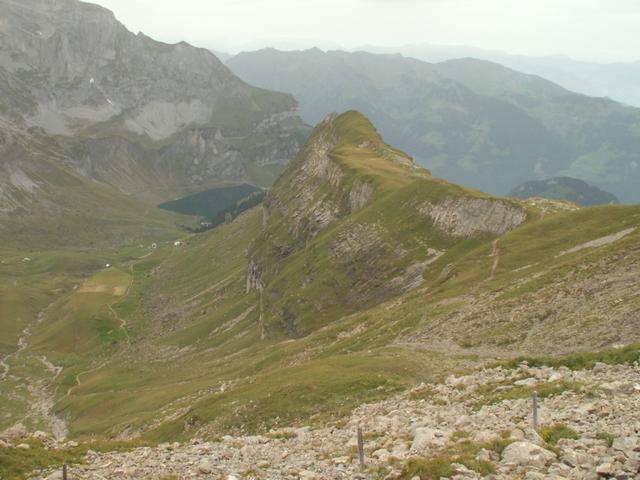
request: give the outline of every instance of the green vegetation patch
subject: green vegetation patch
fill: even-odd
[[[599,432],[596,436],[597,439],[602,440],[606,442],[608,447],[611,448],[616,437],[616,436],[610,433],[606,432]]]
[[[555,424],[547,426],[540,429],[539,433],[542,439],[546,442],[551,445],[556,445],[560,439],[577,439],[578,435],[576,431],[569,427],[564,424]]]
[[[199,402],[185,415],[179,419],[166,424],[148,435],[149,440],[160,440],[168,438],[183,438],[187,436],[189,421],[201,424],[212,423],[218,431],[262,432],[304,422],[308,424],[323,424],[343,418],[361,403],[379,400],[406,387],[406,381],[413,374],[416,367],[403,361],[382,356],[370,357],[351,355],[335,357],[311,361],[301,365],[287,368],[278,368],[260,375],[226,392],[212,395]]]
[[[470,440],[470,434],[466,432],[456,432],[454,436],[457,441],[452,442],[441,452],[430,458],[413,458],[408,460],[398,480],[410,480],[417,476],[422,480],[439,480],[440,478],[453,476],[456,472],[452,464],[457,463],[484,476],[494,474],[497,470],[491,462],[475,459],[482,448],[501,454],[505,447],[512,442],[507,435],[488,443],[477,443]]]
[[[575,370],[592,369],[596,363],[602,363],[614,365],[619,364],[632,364],[635,362],[640,362],[640,344],[636,343],[620,348],[616,348],[608,349],[597,352],[584,352],[558,357],[520,357],[500,364],[506,368],[516,368],[524,362],[533,367],[540,367],[545,366],[557,368],[563,366]]]
[[[98,441],[83,443],[76,447],[57,450],[48,448],[39,440],[31,439],[24,442],[29,448],[18,448],[14,446],[7,448],[0,448],[0,479],[7,480],[21,480],[29,477],[32,472],[36,470],[62,469],[65,464],[69,466],[69,476],[73,479],[73,465],[82,463],[88,450],[99,452],[119,452],[128,451],[137,447],[148,445],[147,443],[137,441],[133,442]]]
[[[505,400],[513,400],[527,398],[531,397],[535,390],[539,398],[548,398],[568,391],[575,392],[581,391],[583,385],[578,382],[559,381],[542,383],[532,387],[515,385],[510,381],[503,381],[484,384],[476,388],[472,394],[475,399],[473,406],[476,410],[485,405],[495,404]]]

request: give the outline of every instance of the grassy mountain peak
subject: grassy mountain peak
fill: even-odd
[[[527,208],[515,202],[493,198],[485,194],[460,187],[434,177],[426,170],[414,164],[408,155],[387,145],[368,119],[359,112],[351,111],[341,115],[330,115],[316,127],[311,137],[266,197],[264,208],[264,229],[251,246],[247,289],[264,289],[269,297],[279,299],[264,307],[265,332],[297,336],[305,335],[325,322],[339,311],[351,311],[379,302],[415,288],[430,264],[451,247],[466,240],[490,237],[504,233],[525,221],[528,215]]]

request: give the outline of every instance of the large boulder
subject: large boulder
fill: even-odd
[[[420,427],[415,430],[414,439],[411,446],[411,451],[417,453],[424,452],[430,448],[443,446],[446,442],[446,436],[444,432],[436,429],[425,427]]]
[[[24,425],[20,424],[15,425],[4,430],[0,435],[0,439],[9,442],[11,442],[25,438],[29,437],[29,432]]]
[[[532,467],[542,469],[551,463],[556,459],[556,455],[552,452],[532,443],[525,441],[519,441],[511,444],[506,447],[502,454],[502,463],[526,467]]]

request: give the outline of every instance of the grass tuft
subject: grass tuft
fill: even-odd
[[[542,439],[550,445],[555,446],[560,439],[577,439],[578,435],[576,431],[569,427],[563,424],[554,424],[541,428],[539,433]]]
[[[612,365],[623,364],[632,364],[636,362],[640,362],[640,344],[636,343],[622,348],[614,348],[596,352],[584,352],[558,357],[521,357],[499,364],[506,368],[517,368],[521,363],[525,362],[532,367],[540,367],[545,366],[557,368],[563,366],[575,370],[592,369],[596,363],[603,363]]]
[[[583,386],[580,382],[563,381],[540,383],[534,387],[520,386],[515,386],[505,389],[498,389],[498,387],[509,387],[513,384],[509,382],[497,382],[485,384],[477,387],[473,394],[474,398],[477,398],[473,405],[474,409],[478,409],[485,405],[495,404],[505,400],[516,400],[530,397],[535,390],[538,394],[538,398],[548,398],[568,391],[575,392],[579,392]]]
[[[611,448],[616,437],[616,436],[610,433],[606,432],[599,432],[596,436],[597,439],[606,441],[608,447]]]

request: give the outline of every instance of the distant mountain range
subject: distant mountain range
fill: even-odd
[[[523,198],[540,197],[549,199],[564,200],[570,201],[582,206],[589,206],[607,204],[616,204],[620,201],[612,194],[590,185],[580,180],[567,177],[557,177],[552,179],[529,181],[515,188],[510,192],[509,196],[517,198]]]
[[[397,55],[312,50],[289,52],[267,49],[254,52],[242,53],[226,63],[238,76],[255,85],[292,94],[300,103],[300,114],[308,123],[316,123],[329,112],[356,109],[367,115],[391,142],[415,156],[418,161],[439,176],[495,194],[503,195],[525,181],[562,175],[578,178],[614,193],[624,202],[640,202],[640,110],[609,100],[576,94],[537,76],[523,74],[491,62],[472,59],[462,59],[433,64]]]
[[[622,103],[640,107],[640,91],[637,86],[640,82],[640,61],[633,62],[599,63],[574,60],[565,55],[535,56],[517,55],[500,51],[483,49],[465,46],[452,46],[425,44],[417,44],[395,47],[386,47],[366,46],[358,49],[375,53],[400,53],[406,56],[430,62],[438,62],[461,58],[473,58],[491,61],[524,73],[538,75],[572,91],[598,97],[607,97]]]

